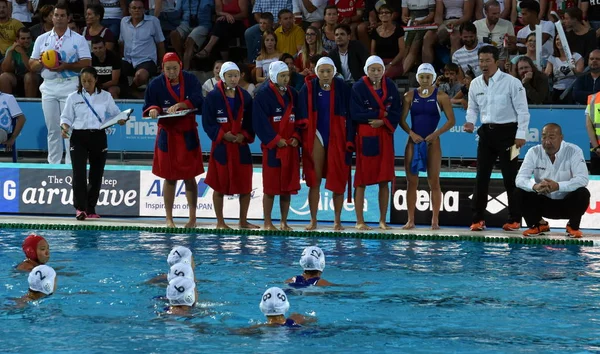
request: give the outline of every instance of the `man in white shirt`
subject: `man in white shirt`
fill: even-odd
[[[26,119],[14,96],[0,92],[0,145],[4,145],[5,151],[11,151],[16,140],[22,130],[25,123]],[[15,120],[15,124],[13,124],[13,120]]]
[[[485,3],[484,8],[486,17],[474,22],[477,31],[478,41],[496,46],[500,49],[504,46],[504,39],[506,35],[513,40],[515,40],[514,25],[509,21],[501,18],[501,7],[497,0],[490,0]],[[500,62],[500,67],[504,67],[504,63]],[[501,61],[505,60],[507,58],[501,58]]]
[[[303,22],[303,27],[304,29],[311,25],[321,29],[324,17],[324,10],[327,5],[328,1],[326,0],[292,0],[293,8],[293,13],[296,18],[301,17]]]
[[[477,131],[479,137],[477,153],[477,172],[472,205],[473,217],[472,231],[481,231],[485,229],[485,215],[488,199],[489,184],[492,170],[497,159],[499,159],[504,184],[508,197],[509,221],[503,225],[503,229],[507,231],[519,230],[520,226],[521,216],[514,198],[515,180],[518,170],[518,158],[511,159],[511,150],[524,146],[530,117],[525,90],[520,80],[498,69],[499,49],[493,46],[484,46],[479,49],[479,63],[482,75],[474,79],[471,83],[468,96],[468,105],[464,130],[470,133],[474,131],[478,116],[480,116],[482,124]]]
[[[29,63],[31,72],[40,72],[44,81],[40,87],[42,98],[42,107],[48,132],[48,163],[60,165],[63,153],[63,140],[61,136],[60,115],[64,107],[67,96],[77,90],[79,71],[83,68],[91,65],[91,55],[88,43],[83,36],[70,30],[68,26],[69,10],[66,4],[60,3],[54,7],[53,18],[54,29],[41,35],[35,40],[34,48]],[[50,49],[58,51],[60,55],[60,65],[52,69],[45,68],[40,59],[45,51]],[[66,148],[65,163],[71,163],[69,151],[69,140],[64,139],[64,143]]]
[[[527,25],[517,32],[517,44],[520,54],[526,54],[526,44],[527,37],[530,33],[535,32],[536,25],[540,25],[542,32],[542,45],[541,62],[545,63],[548,57],[554,53],[554,47],[555,27],[553,22],[549,21],[539,20],[538,18],[540,11],[540,3],[534,0],[525,0],[520,3],[520,9],[521,7],[523,22]]]
[[[562,129],[558,124],[550,123],[544,126],[542,132],[542,143],[530,149],[527,153],[516,178],[516,198],[519,203],[524,217],[529,229],[523,232],[523,236],[532,236],[549,232],[550,227],[543,217],[555,219],[568,219],[569,221],[566,227],[566,232],[569,237],[580,238],[584,235],[579,229],[581,218],[588,208],[590,200],[590,192],[586,187],[589,181],[587,166],[582,150],[577,145],[569,143],[563,141]]]

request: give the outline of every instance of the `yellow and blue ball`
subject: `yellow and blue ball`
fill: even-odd
[[[42,63],[46,68],[51,69],[58,67],[60,64],[60,54],[55,50],[50,49],[44,52],[41,59]]]

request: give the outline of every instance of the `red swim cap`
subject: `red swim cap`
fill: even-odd
[[[181,65],[182,63],[180,59],[176,53],[174,52],[168,52],[163,56],[163,60],[162,61],[163,65],[167,62],[174,61],[180,64]]]
[[[45,239],[41,236],[33,234],[27,236],[24,241],[22,245],[22,248],[25,255],[29,259],[37,262],[38,261],[37,252],[37,246],[41,241],[45,241]]]

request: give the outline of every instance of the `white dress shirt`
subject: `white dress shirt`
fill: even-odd
[[[87,42],[84,37],[68,28],[61,38],[59,39],[54,29],[39,36],[35,41],[33,50],[31,55],[31,59],[40,59],[41,53],[51,49],[58,51],[60,55],[61,62],[70,63],[74,63],[84,59],[91,59],[91,53]],[[46,80],[50,80],[70,78],[79,76],[79,72],[66,70],[60,72],[52,71],[43,67],[41,73],[42,78]]]
[[[13,128],[12,123],[12,119],[23,114],[20,107],[17,102],[13,95],[8,94],[0,92],[0,129],[4,130],[8,133],[12,133]]]
[[[481,124],[498,124],[517,123],[518,127],[516,135],[517,139],[526,139],[530,117],[525,90],[520,80],[499,70],[489,79],[489,85],[485,83],[483,75],[476,77],[471,83],[468,95],[468,106],[466,116],[466,121],[475,125],[477,121],[478,115],[481,115]]]
[[[99,93],[95,92],[91,95],[83,89],[81,94],[76,91],[72,93],[68,96],[62,113],[60,119],[60,124],[67,124],[75,130],[99,129],[102,124],[108,120],[113,118],[121,112],[115,103],[110,93],[103,90]],[[85,101],[82,95],[86,95],[84,96],[102,121],[101,123]]]
[[[572,192],[582,187],[586,187],[589,181],[588,172],[585,159],[582,150],[577,145],[563,141],[560,146],[559,150],[555,155],[555,160],[553,164],[550,158],[541,145],[535,146],[528,150],[516,178],[516,186],[526,191],[532,192],[534,185],[541,182],[545,178],[550,179],[558,183],[559,187],[557,191],[551,193],[547,196],[552,199],[564,199],[568,193]]]

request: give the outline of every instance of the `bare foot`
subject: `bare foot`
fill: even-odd
[[[274,230],[272,231],[278,230],[272,223],[265,223],[263,227],[266,230]]]
[[[437,223],[432,223],[431,226],[431,230],[439,230],[440,228],[439,224]]]
[[[364,223],[357,223],[356,225],[356,229],[361,230],[372,230],[372,228]]]
[[[415,228],[415,223],[411,221],[409,221],[401,228],[404,230],[410,230]]]
[[[283,231],[291,231],[294,229],[292,228],[286,223],[281,223],[280,229]]]
[[[333,231],[342,231],[346,229],[342,226],[342,224],[341,223],[334,223],[333,229],[335,230]]]
[[[187,228],[196,228],[196,221],[189,220],[185,225],[184,227]]]
[[[250,223],[246,221],[244,222],[240,222],[239,227],[242,229],[260,229],[260,226],[253,224]]]
[[[216,228],[219,229],[230,229],[232,228],[227,225],[227,224],[223,222],[224,223],[217,223]]]
[[[379,228],[383,230],[389,230],[393,229],[392,227],[388,225],[384,222],[379,222]]]
[[[166,222],[166,227],[171,228],[176,228],[176,226],[173,220],[171,219],[167,219]]]
[[[305,230],[309,231],[311,230],[315,230],[317,227],[317,222],[315,221],[316,222],[311,221],[305,228]]]

